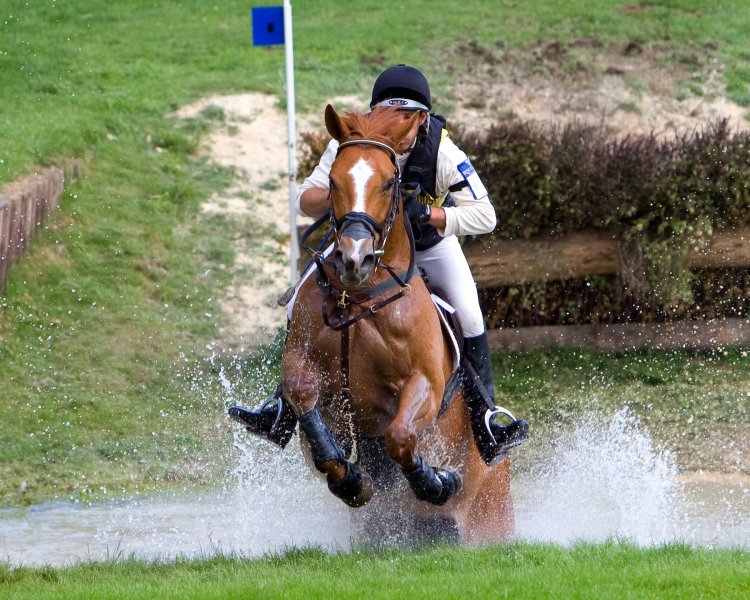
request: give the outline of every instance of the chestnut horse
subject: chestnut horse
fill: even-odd
[[[439,314],[424,281],[415,267],[413,237],[399,194],[400,171],[394,149],[416,124],[417,111],[406,121],[403,112],[384,108],[365,115],[350,112],[341,118],[329,104],[325,113],[326,128],[340,146],[330,173],[330,218],[336,236],[331,260],[315,253],[317,272],[300,286],[292,313],[282,361],[283,394],[299,417],[303,449],[317,470],[326,475],[330,491],[354,508],[363,506],[376,496],[382,512],[396,511],[419,532],[424,523],[428,535],[437,522],[440,534],[470,542],[497,541],[511,537],[515,528],[510,491],[510,458],[488,468],[474,444],[469,414],[459,385],[451,402],[443,403],[444,392],[457,364],[453,343],[445,334]]]

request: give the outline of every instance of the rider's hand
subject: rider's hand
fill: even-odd
[[[429,221],[431,214],[431,210],[429,206],[418,201],[418,197],[420,190],[418,185],[416,189],[408,190],[404,188],[401,189],[403,199],[404,209],[409,218],[412,223],[426,223]]]
[[[414,223],[426,223],[430,220],[431,212],[430,207],[415,200],[413,200],[407,205],[405,207],[406,212],[410,219]]]

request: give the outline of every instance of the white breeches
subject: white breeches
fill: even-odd
[[[445,293],[446,299],[456,310],[456,315],[465,337],[474,337],[482,334],[485,330],[484,318],[480,308],[477,289],[472,274],[457,237],[452,235],[446,237],[433,247],[416,253],[416,262],[425,272],[431,285]]]
[[[416,253],[416,262],[425,272],[431,284],[446,294],[446,300],[456,309],[456,315],[465,337],[475,337],[485,332],[484,317],[480,308],[477,289],[467,261],[456,236],[447,236],[433,247]],[[288,306],[288,318],[290,318],[296,297],[296,292]],[[316,271],[313,265],[305,274],[303,282]],[[332,245],[323,253],[327,256],[332,251]]]

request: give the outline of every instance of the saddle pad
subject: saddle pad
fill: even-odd
[[[450,339],[453,350],[453,371],[455,372],[458,368],[460,361],[460,347],[454,331],[446,318],[445,313],[453,315],[455,313],[455,309],[447,302],[432,292],[431,296],[436,307],[437,312],[440,318],[443,329],[448,338]]]

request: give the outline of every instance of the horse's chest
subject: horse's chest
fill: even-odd
[[[318,339],[316,354],[321,358],[323,370],[329,374],[328,380],[334,387],[340,384],[344,371],[348,372],[349,383],[352,388],[363,388],[376,394],[385,390],[390,392],[394,389],[393,382],[409,370],[407,346],[402,335],[392,335],[387,338],[376,328],[366,323],[358,323],[356,327],[352,327],[348,333],[348,341],[343,337],[341,332],[330,332]]]

